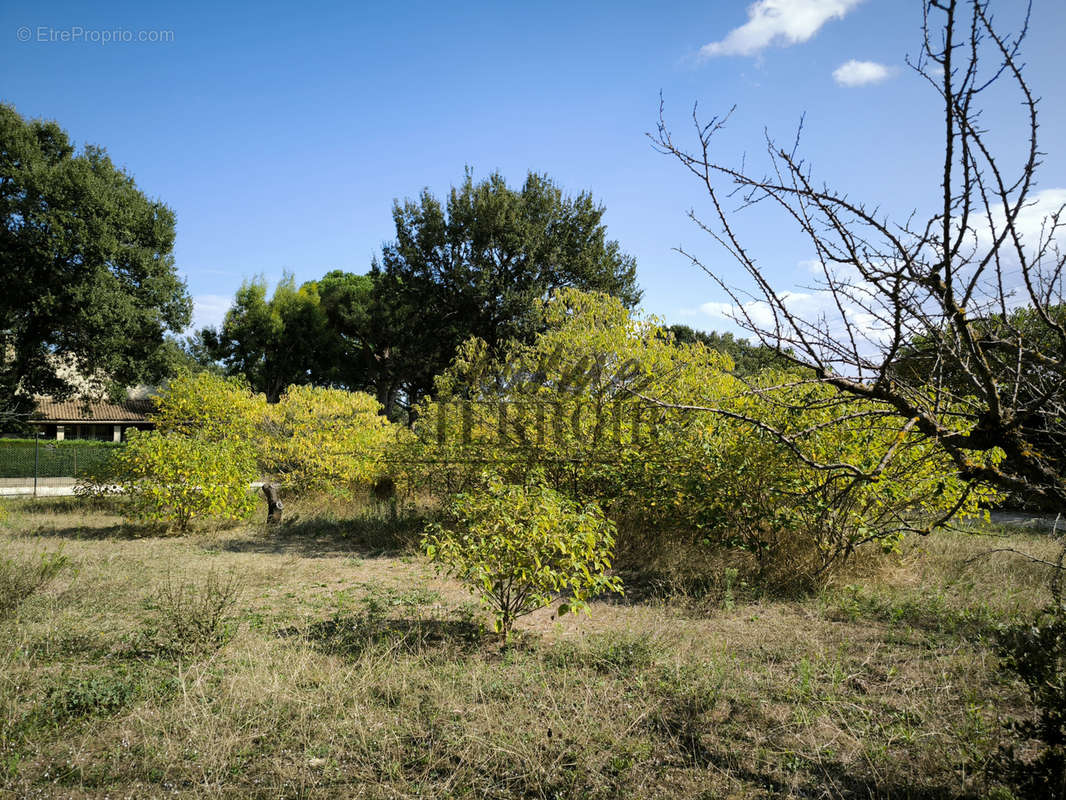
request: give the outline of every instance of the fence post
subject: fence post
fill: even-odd
[[[38,474],[39,470],[39,441],[40,433],[38,430],[35,434],[35,458],[34,481],[33,496],[37,497]]]
[[[77,478],[77,457],[78,449],[76,445],[73,449],[73,477]]]

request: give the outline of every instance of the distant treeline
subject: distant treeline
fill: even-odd
[[[298,286],[290,275],[281,281],[269,298],[265,279],[245,282],[220,327],[203,329],[185,343],[188,355],[201,365],[219,364],[226,373],[244,375],[253,387],[274,402],[290,384],[310,384],[371,391],[393,417],[401,416],[433,389],[433,378],[446,368],[461,343],[474,335],[496,347],[512,339],[527,340],[536,332],[535,304],[563,286],[616,295],[631,308],[640,300],[635,260],[608,238],[602,220],[604,209],[587,192],[568,197],[546,176],[530,173],[521,188],[510,188],[498,173],[476,183],[469,172],[443,203],[426,190],[416,199],[393,205],[396,239],[386,245],[365,274],[336,271]]]
[[[187,358],[194,364],[245,377],[253,389],[275,402],[289,385],[320,385],[367,391],[375,395],[392,418],[403,417],[432,390],[434,378],[447,368],[460,344],[473,336],[484,340],[494,352],[511,340],[528,341],[538,332],[536,306],[557,289],[569,287],[615,295],[629,308],[640,302],[635,260],[608,238],[602,220],[604,209],[587,193],[567,197],[547,176],[530,173],[520,189],[510,188],[498,173],[476,183],[469,172],[443,203],[427,191],[393,207],[396,235],[364,275],[336,270],[298,286],[291,275],[283,278],[269,297],[265,278],[244,282],[220,327],[202,329],[183,343]],[[725,334],[706,333],[679,324],[670,328],[680,342],[701,342],[731,356],[739,373],[751,372],[782,361],[774,351]]]

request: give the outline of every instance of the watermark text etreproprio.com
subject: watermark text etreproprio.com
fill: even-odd
[[[174,30],[134,30],[122,28],[92,28],[76,25],[67,27],[39,26],[19,26],[16,31],[16,38],[19,42],[34,43],[81,43],[92,44],[169,43],[175,40]]]

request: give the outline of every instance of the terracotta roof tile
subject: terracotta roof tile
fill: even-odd
[[[147,422],[147,414],[153,410],[153,401],[149,399],[128,400],[121,403],[105,401],[85,401],[78,398],[60,402],[45,398],[37,400],[37,408],[30,420],[38,422],[95,422],[106,423],[129,422]]]

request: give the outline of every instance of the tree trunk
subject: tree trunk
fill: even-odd
[[[383,378],[377,382],[376,388],[378,401],[383,405],[385,416],[389,419],[395,421],[396,417],[397,383],[396,379],[392,378]]]
[[[280,498],[277,485],[271,482],[267,482],[262,485],[262,490],[266,498],[268,505],[268,515],[267,520],[268,524],[277,524],[281,522],[284,505]]]

